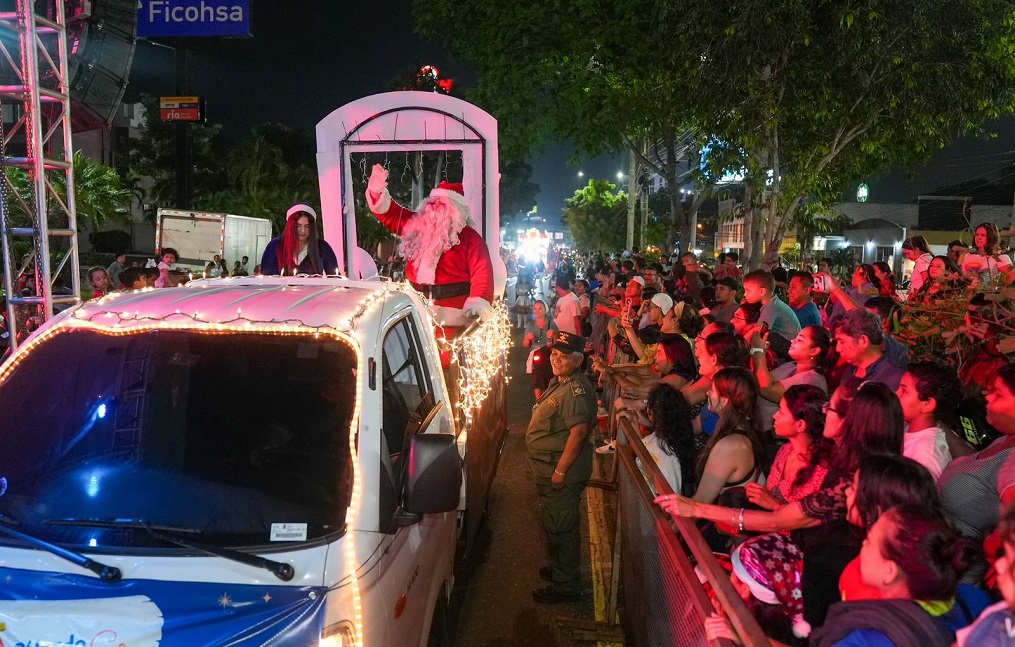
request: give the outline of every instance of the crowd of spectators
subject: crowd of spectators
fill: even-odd
[[[959,370],[941,361],[911,361],[907,346],[894,337],[898,310],[907,298],[917,303],[970,285],[1002,287],[1012,282],[1012,261],[999,251],[996,226],[981,225],[970,248],[955,248],[953,255],[933,257],[921,237],[908,238],[902,249],[917,266],[906,293],[887,264],[857,265],[844,284],[830,274],[827,258],[816,273],[779,269],[746,271],[732,252],[708,268],[689,252],[651,265],[637,258],[588,254],[571,263],[552,262],[550,301],[533,301],[528,282],[514,307],[530,356],[528,368],[537,398],[551,376],[540,372],[540,352],[560,330],[588,336],[589,372],[595,376],[614,422],[627,417],[673,490],[655,500],[670,515],[695,518],[712,549],[731,555],[732,579],[765,631],[782,643],[854,646],[894,645],[1009,644],[1015,603],[1015,507],[1005,507],[1015,495],[1015,363],[989,343],[994,334],[982,313],[983,291],[970,304],[965,327],[975,344]],[[708,636],[739,640],[730,622],[718,614],[706,622]],[[602,453],[616,451],[613,442],[597,449]]]

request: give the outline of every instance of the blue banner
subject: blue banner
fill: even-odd
[[[218,37],[222,36],[245,37],[250,36],[250,0],[139,0],[138,5],[137,33],[139,37]]]
[[[106,584],[95,578],[60,573],[0,568],[0,644],[4,647],[90,647],[127,645],[131,647],[193,647],[199,645],[223,645],[251,647],[266,645],[316,645],[320,639],[326,589],[322,587],[298,587],[142,580],[138,579]]]

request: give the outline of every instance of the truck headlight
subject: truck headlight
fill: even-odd
[[[343,621],[323,628],[319,647],[355,647],[356,643],[354,637],[353,624],[348,621]]]

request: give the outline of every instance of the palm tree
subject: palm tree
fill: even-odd
[[[98,229],[107,224],[128,225],[131,220],[129,208],[132,197],[131,189],[125,188],[116,171],[98,161],[86,157],[79,152],[74,152],[73,157],[75,194],[74,199],[79,232],[89,225],[93,229]],[[28,172],[22,169],[7,168],[7,176],[16,195],[8,195],[8,205],[15,224],[27,225],[30,219],[20,206],[22,201],[28,205],[33,204],[33,189]],[[48,202],[49,212],[47,216],[50,226],[63,227],[67,224],[66,213],[55,199]],[[53,190],[59,201],[66,202],[66,186],[61,175],[53,179]]]

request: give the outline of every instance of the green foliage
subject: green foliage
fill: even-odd
[[[840,233],[850,223],[849,219],[839,214],[834,213],[818,204],[807,202],[797,208],[793,218],[793,225],[796,229],[798,242],[802,254],[809,253],[814,237],[831,235]]]
[[[78,230],[82,230],[87,226],[97,229],[107,224],[127,226],[130,222],[129,211],[131,192],[124,187],[116,171],[95,160],[85,157],[78,151],[73,154],[74,176],[74,199]],[[16,168],[6,168],[6,174],[17,195],[8,194],[7,199],[8,212],[13,226],[30,226],[30,217],[21,204],[33,205],[33,188],[27,171]],[[49,212],[46,217],[50,227],[61,228],[67,225],[66,214],[58,202],[50,199],[48,203]],[[53,175],[53,192],[60,202],[66,202],[67,190],[63,175]]]
[[[95,160],[84,157],[79,151],[73,154],[74,176],[75,211],[79,226],[88,224],[97,229],[107,223],[125,226],[129,225],[131,218],[130,211],[131,191],[123,186],[121,179],[115,170]],[[62,182],[55,185],[59,195],[66,195],[66,188]]]
[[[414,10],[420,32],[441,38],[456,54],[476,65],[481,77],[473,99],[500,119],[504,149],[520,153],[538,149],[546,134],[573,140],[586,155],[620,149],[642,139],[691,156],[707,141],[711,148],[703,172],[692,162],[691,176],[706,192],[724,172],[743,169],[755,209],[767,254],[774,257],[804,195],[826,204],[838,199],[845,185],[894,164],[916,166],[959,133],[983,133],[982,123],[1015,109],[1015,25],[1010,0],[931,0],[889,4],[878,0],[842,3],[795,0],[696,0],[666,4],[651,0],[620,0],[608,3],[563,3],[558,0],[501,0],[497,2],[463,3],[452,0],[416,0]],[[677,161],[669,155],[669,171]]]
[[[964,317],[967,311],[967,305],[972,292],[963,290],[941,294],[926,304],[908,303],[904,307],[896,337],[910,348],[911,361],[942,360],[958,365],[962,357],[969,349],[970,343],[965,333]]]
[[[207,193],[194,203],[200,209],[270,219],[277,233],[284,228],[286,210],[296,202],[306,202],[312,205],[319,204],[319,192],[316,172],[313,166],[313,142],[286,126],[266,123],[254,127],[249,135],[230,150],[226,160],[225,171],[226,183],[224,188]]]
[[[980,285],[974,280],[963,288],[941,292],[926,302],[908,302],[904,307],[897,337],[910,347],[912,361],[944,359],[958,365],[971,348],[970,336],[996,346],[1000,353],[1015,355],[1015,288],[1008,286],[993,287]],[[968,304],[975,295],[980,295],[984,304],[970,311]]]
[[[564,211],[564,222],[569,226],[577,248],[585,250],[617,250],[623,247],[625,240],[625,227],[627,195],[624,191],[616,191],[617,187],[609,181],[592,179],[587,186],[575,192],[574,196],[566,200]]]
[[[825,252],[826,257],[830,259],[831,263],[831,274],[843,281],[849,282],[857,263],[856,256],[851,248],[847,247]]]

